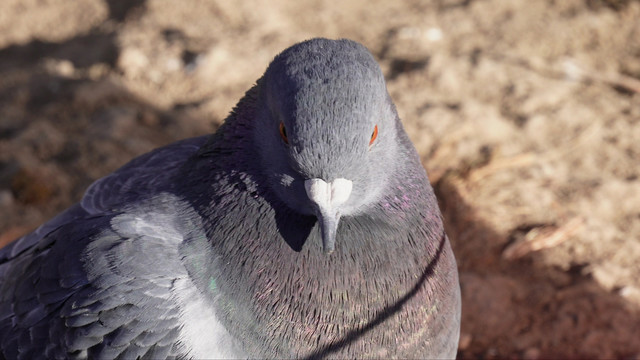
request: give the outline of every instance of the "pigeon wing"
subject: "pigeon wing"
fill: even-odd
[[[165,231],[160,227],[149,226],[139,232],[145,221],[128,215],[89,217],[80,222],[64,225],[46,235],[38,244],[8,263],[0,264],[0,347],[7,358],[31,358],[35,357],[60,358],[88,357],[111,358],[161,358],[179,353],[177,338],[180,330],[179,309],[176,305],[173,290],[174,282],[188,277],[179,260],[175,231]]]

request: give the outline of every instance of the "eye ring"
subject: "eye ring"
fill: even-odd
[[[282,139],[285,143],[286,144],[288,145],[289,143],[287,135],[286,129],[283,122],[282,121],[279,125],[279,132]]]
[[[378,133],[378,128],[376,124],[373,131],[373,132],[370,139],[369,146],[371,147],[374,143],[377,137]]]

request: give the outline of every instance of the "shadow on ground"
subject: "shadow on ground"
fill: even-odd
[[[568,271],[541,265],[537,258],[543,257],[544,253],[533,253],[521,259],[512,261],[504,259],[505,239],[484,224],[468,205],[461,194],[464,184],[457,175],[449,174],[439,179],[435,186],[436,192],[441,202],[445,223],[459,266],[463,300],[462,332],[459,358],[596,358],[606,354],[606,358],[632,358],[640,353],[640,346],[635,338],[640,331],[640,315],[637,308],[630,304],[622,297],[603,288],[591,277],[583,274],[581,265],[574,265]]]

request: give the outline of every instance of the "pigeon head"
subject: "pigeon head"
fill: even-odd
[[[317,217],[321,228],[324,249],[328,254],[334,250],[338,225],[340,217],[356,215],[365,211],[379,200],[387,180],[394,172],[394,158],[398,152],[397,137],[397,112],[387,92],[382,72],[373,57],[364,46],[349,40],[314,39],[291,46],[276,57],[258,83],[258,100],[257,123],[254,129],[254,139],[269,186],[282,202],[295,211]]]

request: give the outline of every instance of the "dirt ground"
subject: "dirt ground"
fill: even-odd
[[[112,171],[135,156],[172,141],[214,131],[240,97],[262,73],[270,60],[283,48],[310,37],[350,38],[364,43],[378,59],[388,80],[388,87],[440,199],[447,227],[459,263],[463,296],[463,316],[459,358],[601,358],[640,359],[640,117],[640,1],[570,0],[309,1],[103,0],[1,0],[0,11],[0,246],[23,234],[76,201],[92,181]]]

